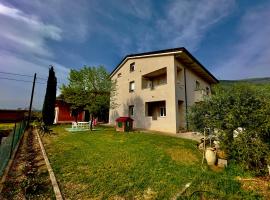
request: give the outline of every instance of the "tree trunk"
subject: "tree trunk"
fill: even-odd
[[[92,114],[91,117],[90,129],[92,132],[93,127],[93,123],[94,117]]]
[[[78,113],[75,114],[75,120],[77,124],[78,121]]]

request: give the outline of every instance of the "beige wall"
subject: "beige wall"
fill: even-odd
[[[186,127],[186,113],[185,92],[184,72],[184,68],[185,68],[186,72],[186,84],[187,100],[187,104],[188,110],[190,106],[191,106],[195,103],[195,99],[196,81],[200,81],[200,88],[204,89],[207,87],[211,88],[211,84],[210,84],[199,76],[197,75],[187,67],[186,67],[176,59],[175,60],[175,64],[176,68],[180,69],[180,73],[176,74],[176,77],[180,77],[177,80],[175,88],[176,88],[176,102],[178,102],[178,114],[176,115],[177,119],[176,120],[177,126],[178,128],[182,127]]]
[[[128,116],[128,109],[129,105],[134,105],[134,116],[131,117],[134,119],[134,127],[138,128],[154,130],[174,133],[178,132],[180,126],[185,127],[185,103],[184,70],[184,66],[175,59],[174,55],[162,55],[157,56],[136,58],[129,58],[122,66],[111,78],[117,81],[117,94],[115,98],[118,105],[115,109],[110,109],[109,124],[115,124],[115,119],[120,116]],[[149,88],[142,89],[142,76],[157,70],[164,68],[165,66],[167,69],[167,84],[158,85],[152,90]],[[157,117],[157,120],[154,120],[150,117],[145,115],[145,106],[146,102],[152,102],[155,101],[166,101],[166,117]],[[203,80],[188,69],[186,69],[187,83],[187,101],[189,106],[194,104],[194,92],[196,79],[200,81],[202,87],[209,85]],[[135,81],[135,91],[131,93],[129,91],[129,82]],[[130,64],[135,62],[135,71],[130,72]],[[121,77],[117,76],[121,73]]]

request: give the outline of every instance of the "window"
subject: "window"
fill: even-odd
[[[200,82],[196,80],[196,88],[194,89],[199,90],[200,88]]]
[[[134,92],[135,88],[135,82],[133,81],[129,83],[129,92]]]
[[[130,64],[130,72],[133,72],[135,69],[135,62],[134,62]]]
[[[154,85],[152,80],[149,80],[148,83],[148,89],[149,87],[152,91],[154,89]]]
[[[120,74],[119,72],[117,76],[118,76],[118,78],[122,76],[121,72]]]
[[[160,116],[162,117],[166,116],[166,108],[164,107],[160,107]]]
[[[130,105],[129,108],[129,116],[133,116],[134,114],[134,105]]]
[[[206,87],[206,95],[209,95],[210,93],[210,88],[208,87]]]

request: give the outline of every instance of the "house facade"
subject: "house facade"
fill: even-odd
[[[109,123],[113,125],[117,117],[128,116],[134,119],[134,128],[147,129],[175,133],[182,129],[188,128],[188,122],[186,118],[189,107],[198,102],[202,101],[204,97],[211,94],[211,86],[219,81],[184,48],[176,48],[138,54],[127,55],[113,71],[110,76],[112,80],[116,81],[116,96],[114,96],[114,102],[117,106],[109,110]]]

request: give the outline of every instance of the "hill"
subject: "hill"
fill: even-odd
[[[227,84],[242,83],[246,83],[261,84],[270,84],[270,77],[265,77],[263,78],[252,78],[248,79],[232,80],[220,80],[220,83],[223,84]]]

